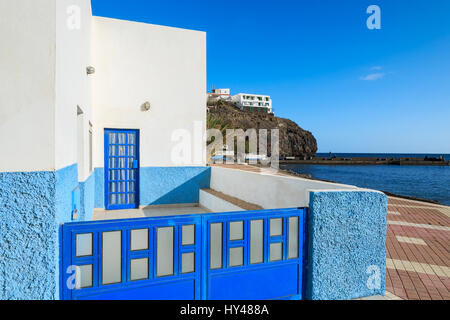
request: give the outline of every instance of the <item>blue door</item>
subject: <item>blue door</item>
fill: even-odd
[[[130,209],[134,209],[139,207],[139,130],[111,129],[105,129],[104,143],[105,147],[105,206],[107,210]]]

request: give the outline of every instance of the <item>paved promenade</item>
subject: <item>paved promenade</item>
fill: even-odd
[[[415,201],[393,198],[389,198],[388,221],[387,240],[386,238],[387,256],[386,285],[387,292],[402,299],[415,300],[450,300],[450,207],[436,205]]]

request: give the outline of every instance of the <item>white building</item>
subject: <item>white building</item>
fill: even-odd
[[[218,100],[231,100],[231,93],[230,89],[226,88],[218,89],[214,89],[213,87],[212,92],[208,93],[208,99],[211,100],[217,101]]]
[[[273,113],[272,102],[270,96],[240,93],[232,97],[232,101],[236,103],[239,108],[243,110],[254,111],[260,112]]]
[[[90,0],[1,0],[0,5],[0,37],[2,41],[0,52],[0,153],[0,248],[5,248],[14,240],[16,249],[1,253],[0,275],[9,274],[17,280],[7,291],[0,289],[0,299],[39,297],[45,299],[58,298],[58,288],[53,281],[58,265],[57,251],[51,248],[60,241],[59,226],[67,222],[92,220],[94,208],[110,210],[145,207],[151,205],[198,203],[199,189],[209,186],[209,176],[202,138],[206,128],[206,33],[156,25],[92,16]],[[33,266],[34,261],[48,261],[48,268]],[[14,275],[19,269],[23,277]]]

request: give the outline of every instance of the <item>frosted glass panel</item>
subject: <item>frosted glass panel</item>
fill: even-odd
[[[109,158],[109,167],[111,168],[115,168],[117,167],[117,163],[116,158]]]
[[[137,230],[131,230],[131,250],[134,251],[144,250],[148,250],[148,238],[149,240],[148,233],[148,229],[141,229]]]
[[[243,240],[244,238],[244,226],[243,221],[240,221],[236,222],[230,222],[229,227],[230,237],[229,235],[230,241],[240,240]]]
[[[128,196],[128,203],[131,204],[135,204],[135,194],[133,193],[129,193]]]
[[[112,232],[103,232],[102,235],[102,282],[104,285],[118,283],[122,281],[121,267],[122,259],[121,251],[122,249],[122,235],[121,231],[114,231]]]
[[[112,193],[117,192],[117,183],[113,182],[109,183],[109,193],[110,191]]]
[[[77,266],[76,268],[75,281],[75,288],[78,289],[88,288],[93,286],[93,266],[91,265],[85,265],[81,266]]]
[[[195,243],[195,225],[184,225],[186,226],[182,226],[182,245],[194,245]]]
[[[282,236],[283,234],[283,225],[282,227],[283,219],[281,218],[277,219],[271,219],[270,222],[270,236]]]
[[[118,204],[127,204],[126,199],[126,194],[119,194],[118,197]]]
[[[79,257],[92,256],[93,252],[92,251],[93,246],[92,243],[92,233],[87,233],[89,234],[77,234],[76,237],[76,257]]]
[[[252,220],[250,228],[251,235],[250,244],[250,263],[253,264],[262,263],[264,258],[264,220]]]
[[[222,223],[215,223],[210,225],[210,269],[221,269],[222,267]]]
[[[140,259],[135,259],[131,260],[131,270],[130,277],[131,281],[148,279],[148,258],[144,258]]]
[[[126,168],[126,158],[119,158],[119,168],[121,169]]]
[[[244,248],[242,247],[238,247],[236,248],[230,248],[229,255],[229,266],[232,267],[243,266],[244,262]]]
[[[110,194],[109,197],[109,204],[113,205],[116,204],[117,200],[117,195],[115,194]]]
[[[298,258],[299,254],[298,252],[299,250],[299,218],[297,217],[293,217],[289,218],[289,256],[288,254],[289,259],[291,259]]]
[[[182,254],[182,272],[183,274],[195,272],[195,253],[186,253]]]
[[[169,276],[174,274],[174,227],[165,227],[163,228],[158,228],[157,231],[157,277]]]
[[[121,144],[125,144],[126,142],[126,134],[124,133],[118,133],[118,143]]]
[[[109,143],[111,144],[115,144],[116,142],[116,133],[109,133]]]
[[[117,174],[116,172],[118,171],[114,170],[109,170],[109,180],[117,180]]]
[[[118,155],[116,153],[116,147],[115,145],[111,145],[110,147],[109,145],[109,156],[114,156]]]
[[[282,260],[283,243],[271,243],[270,246],[270,261],[278,261]]]

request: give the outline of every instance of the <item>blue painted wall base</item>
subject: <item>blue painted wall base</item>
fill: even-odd
[[[72,221],[72,193],[77,188],[81,188],[83,196],[79,220],[90,219],[93,211],[93,197],[94,179],[89,179],[84,183],[78,185],[78,169],[76,164],[57,171],[6,173],[0,173],[0,300],[44,300],[59,299],[59,277],[60,264],[59,227],[64,223]]]
[[[81,221],[92,221],[93,213],[95,205],[95,174],[91,174],[89,178],[85,181],[79,183],[79,186],[81,194],[81,209],[79,219]]]
[[[193,204],[199,202],[199,190],[205,188],[209,188],[210,185],[211,167],[140,167],[140,206],[172,204]],[[105,187],[104,168],[95,168],[95,208],[105,208],[104,197]]]

